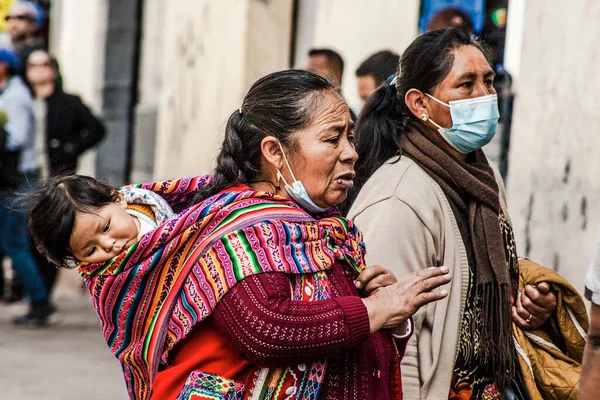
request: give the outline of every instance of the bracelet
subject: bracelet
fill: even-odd
[[[412,332],[412,322],[410,318],[407,321],[405,333],[401,335],[396,335],[398,334],[392,333],[392,334],[395,339],[405,339],[410,336],[410,335]]]

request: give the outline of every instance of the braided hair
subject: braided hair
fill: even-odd
[[[261,143],[263,138],[273,135],[288,151],[293,151],[297,143],[294,133],[310,126],[314,112],[328,92],[340,92],[335,84],[316,74],[302,70],[286,70],[267,75],[254,83],[245,97],[241,107],[232,113],[226,124],[225,135],[217,161],[212,182],[191,201],[198,202],[227,188],[241,183],[248,184],[264,179],[261,162]]]

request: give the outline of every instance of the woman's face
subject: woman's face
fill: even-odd
[[[493,86],[495,74],[488,62],[480,50],[474,46],[466,45],[454,50],[454,62],[451,70],[441,83],[430,94],[446,104],[450,101],[484,96],[497,93]],[[441,126],[449,129],[453,124],[449,108],[429,98],[425,98],[427,110],[430,118]]]
[[[51,82],[56,79],[56,72],[53,66],[49,55],[43,51],[33,51],[27,60],[27,65],[26,74],[28,82],[32,84],[37,84]]]
[[[321,104],[316,107],[311,125],[304,130],[294,133],[294,139],[298,142],[293,152],[286,151],[286,155],[296,179],[301,181],[313,201],[321,207],[331,207],[344,201],[350,188],[352,188],[354,175],[354,165],[358,157],[353,145],[354,135],[354,124],[351,119],[349,109],[344,99],[338,93],[329,93],[322,98]],[[288,183],[292,184],[293,180],[285,163],[281,171]]]

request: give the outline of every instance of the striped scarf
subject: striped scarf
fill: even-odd
[[[124,253],[106,263],[82,265],[79,269],[93,298],[93,304],[100,318],[104,336],[111,350],[121,363],[131,399],[142,400],[149,398],[153,381],[160,365],[167,365],[170,351],[199,323],[207,318],[230,288],[246,277],[262,272],[280,272],[288,274],[304,274],[296,281],[320,288],[311,300],[317,300],[331,297],[326,272],[337,260],[349,264],[359,273],[364,267],[364,246],[361,235],[351,222],[332,214],[316,220],[292,202],[269,193],[257,192],[244,188],[222,192],[184,210],[188,198],[210,181],[210,175],[134,186],[152,191],[163,197],[178,214],[154,231],[148,233]],[[272,398],[274,391],[285,393],[284,380],[291,375],[298,375],[289,368],[257,370],[252,392],[255,399]],[[297,399],[317,399],[325,373],[326,361],[319,360],[303,369],[296,387]],[[302,300],[303,290],[296,288],[292,299]]]

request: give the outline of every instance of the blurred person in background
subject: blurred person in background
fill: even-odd
[[[340,54],[330,49],[324,48],[322,49],[311,49],[309,52],[309,58],[308,63],[305,69],[316,74],[320,75],[333,82],[341,88],[344,68],[344,61]],[[353,110],[350,107],[350,113],[352,121],[356,121],[357,117]]]
[[[426,26],[426,32],[453,27],[462,27],[470,31],[473,31],[473,22],[467,13],[460,9],[452,7],[441,10],[437,13]]]
[[[344,66],[344,62],[340,54],[330,49],[311,49],[309,52],[309,58],[308,63],[305,69],[311,72],[314,72],[331,80],[338,85],[341,86],[343,77]]]
[[[35,50],[44,48],[45,44],[43,38],[38,34],[40,27],[43,23],[43,9],[34,3],[29,1],[17,1],[11,5],[6,15],[6,19],[12,44],[18,53],[21,61],[21,68],[19,72],[22,76],[26,61],[30,54]]]
[[[396,73],[398,66],[400,56],[388,50],[383,50],[372,55],[362,62],[356,71],[356,76],[358,79],[358,93],[363,102],[366,101],[369,96],[390,76]]]
[[[588,334],[588,339],[585,347],[580,385],[578,396],[579,400],[588,400],[597,399],[600,388],[600,237],[599,239],[595,257],[588,271],[585,282],[585,295],[588,300],[592,302],[590,317],[590,326]]]
[[[12,260],[13,268],[22,280],[30,302],[30,309],[28,313],[13,320],[17,325],[44,326],[51,321],[56,309],[50,304],[48,293],[42,279],[30,245],[25,212],[21,204],[15,202],[14,190],[20,193],[27,193],[37,182],[39,173],[35,155],[34,140],[34,120],[32,108],[33,102],[28,88],[18,74],[20,63],[18,54],[11,48],[0,48],[0,109],[7,113],[7,122],[4,128],[7,134],[6,150],[19,158],[18,166],[9,178],[0,194],[0,251]]]
[[[62,81],[57,60],[44,50],[37,50],[31,54],[27,61],[26,70],[26,77],[35,97],[34,106],[36,124],[36,154],[43,179],[56,174],[75,173],[79,157],[86,151],[99,143],[105,135],[105,129],[102,123],[81,100],[78,96],[63,92]]]
[[[44,20],[44,11],[42,7],[35,3],[28,1],[15,1],[9,8],[5,17],[12,44],[19,55],[20,65],[17,73],[25,80],[24,71],[25,65],[28,55],[37,49],[45,47],[44,40],[40,37],[39,32]],[[0,297],[4,297],[10,304],[20,300],[24,297],[24,288],[19,277],[14,274],[10,283],[10,290],[8,296],[4,296],[4,279],[3,272],[0,268]],[[4,254],[0,254],[0,260],[4,259]]]
[[[99,143],[105,135],[105,129],[102,123],[78,97],[64,92],[62,86],[62,81],[57,60],[44,50],[37,50],[32,52],[27,60],[26,71],[26,77],[34,95],[33,109],[35,118],[35,153],[41,181],[45,181],[49,176],[69,174],[75,173],[79,157],[86,151]],[[38,263],[48,291],[52,291],[57,273],[56,268],[43,257],[36,253]]]

